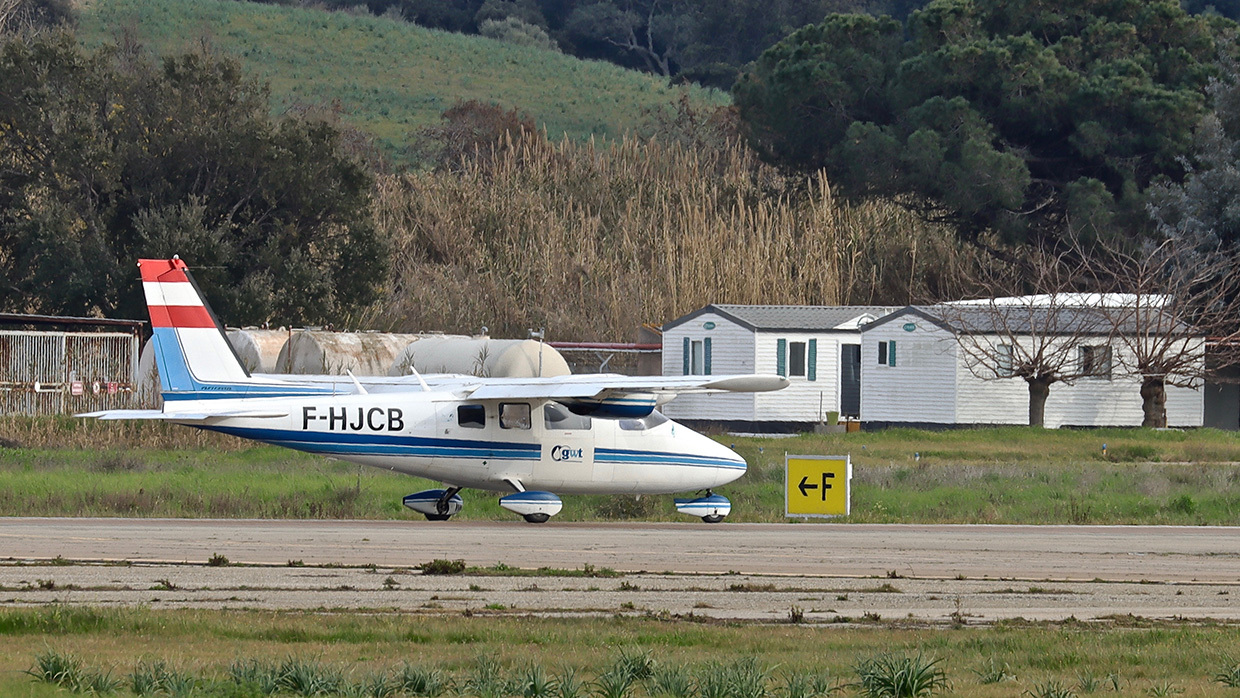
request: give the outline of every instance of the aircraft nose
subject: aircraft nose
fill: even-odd
[[[715,486],[726,484],[740,478],[747,471],[747,463],[744,458],[727,446],[711,440],[712,447],[711,456],[719,460],[719,464],[716,468],[717,480]]]

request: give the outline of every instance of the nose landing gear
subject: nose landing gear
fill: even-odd
[[[728,499],[720,495],[707,491],[705,496],[693,499],[685,498],[676,498],[674,501],[677,511],[682,514],[699,517],[706,523],[719,523],[730,513],[731,505]]]

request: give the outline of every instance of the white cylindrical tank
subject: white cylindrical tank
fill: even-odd
[[[406,346],[391,365],[388,375],[395,376],[408,375],[411,367],[420,373],[455,373],[488,377],[524,377],[569,375],[571,371],[563,356],[551,346],[532,340],[507,340],[476,337],[430,335],[421,337]]]
[[[308,330],[294,333],[279,352],[275,366],[280,373],[311,375],[341,375],[348,371],[360,376],[382,376],[388,374],[388,370],[399,353],[411,342],[417,339],[416,335],[369,332],[354,333]]]
[[[252,373],[263,373],[268,374],[282,372],[278,361],[281,351],[290,337],[290,331],[279,329],[275,330],[252,328],[229,328],[227,332],[228,339],[245,369]]]
[[[143,344],[140,351],[135,389],[139,409],[162,409],[162,398],[158,368],[155,360],[151,338],[148,338]]]

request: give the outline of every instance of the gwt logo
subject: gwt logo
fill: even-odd
[[[557,445],[552,448],[550,456],[553,461],[579,461],[583,459],[583,448],[572,448],[560,445]]]

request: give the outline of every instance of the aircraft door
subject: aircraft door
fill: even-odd
[[[574,414],[563,405],[556,402],[547,402],[542,407],[543,433],[541,458],[534,472],[534,479],[540,488],[572,488],[592,480],[595,460],[595,440],[598,435],[595,429],[595,421],[588,416]]]

